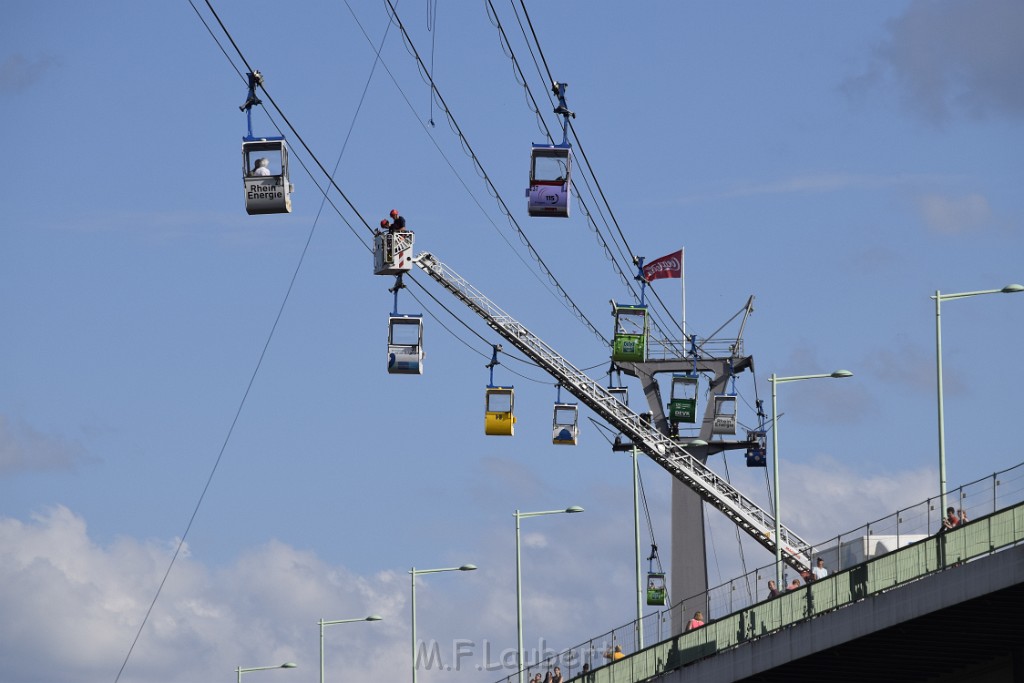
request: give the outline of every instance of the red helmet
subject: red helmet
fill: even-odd
[[[381,228],[386,228],[390,227],[390,222],[386,219],[382,219],[380,223]]]
[[[390,213],[391,218],[395,218],[399,216],[399,213],[397,209],[392,209]]]

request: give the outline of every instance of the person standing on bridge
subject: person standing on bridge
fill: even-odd
[[[816,566],[811,569],[815,581],[823,579],[828,575],[828,571],[824,564],[824,560],[819,557],[816,562]]]
[[[952,529],[958,526],[962,523],[961,517],[959,517],[953,507],[948,507],[946,511],[946,517],[943,521],[943,525],[944,529]]]
[[[705,624],[702,612],[697,610],[694,614],[693,618],[689,621],[685,630],[688,632],[704,626]]]
[[[613,649],[606,650],[603,656],[607,659],[613,662],[617,661],[625,657],[620,645],[615,645]]]

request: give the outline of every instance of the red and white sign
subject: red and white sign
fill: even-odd
[[[643,266],[643,276],[647,283],[657,279],[666,278],[683,278],[683,249],[676,252],[657,259]]]

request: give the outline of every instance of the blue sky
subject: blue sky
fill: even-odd
[[[402,292],[402,312],[427,312],[424,376],[390,377],[384,369],[390,279],[373,276],[365,229],[398,207],[416,233],[418,250],[430,250],[575,364],[601,379],[608,351],[553,295],[466,155],[380,2],[213,3],[226,26],[285,114],[360,214],[331,192],[335,212],[296,162],[292,215],[247,217],[239,175],[245,86],[188,2],[21,3],[7,8],[0,33],[0,110],[7,132],[8,189],[0,240],[0,373],[0,656],[10,681],[115,680],[179,540],[209,482],[180,556],[123,672],[124,682],[227,679],[237,668],[296,660],[300,670],[252,675],[314,681],[318,655],[317,621],[381,614],[384,621],[329,630],[328,673],[352,678],[409,676],[409,569],[478,564],[475,573],[421,577],[417,594],[419,636],[447,643],[463,638],[515,646],[514,511],[584,506],[586,514],[524,521],[525,639],[564,648],[632,619],[632,497],[629,458],[613,454],[584,411],[580,446],[559,449],[548,442],[554,389],[540,370],[506,358],[495,382],[515,384],[519,421],[514,439],[484,437],[482,411],[489,347],[420,291]],[[746,401],[770,396],[767,376],[852,370],[853,380],[780,386],[784,520],[806,540],[825,539],[937,492],[934,293],[989,289],[1024,280],[1021,130],[1024,9],[1012,0],[763,4],[561,2],[525,2],[548,64],[567,89],[576,134],[632,251],[652,259],[685,246],[687,329],[707,336],[755,295],[744,343],[757,369],[736,387]],[[588,318],[610,334],[609,299],[630,300],[578,204],[569,220],[528,219],[524,200],[530,144],[543,138],[484,2],[436,6],[405,0],[396,9],[468,144],[534,247]],[[972,481],[1021,461],[1010,439],[1024,367],[1014,341],[1024,332],[1024,299],[999,295],[943,305],[948,471],[950,484]],[[656,540],[668,558],[670,480],[653,462],[641,464]],[[734,532],[711,512],[712,583],[742,572]],[[547,87],[533,67],[511,4],[495,1],[497,16],[537,98]],[[738,489],[768,507],[763,473],[746,471],[738,454],[727,461]],[[418,281],[490,343],[501,341],[422,276]],[[495,681],[501,673],[421,671],[420,681]],[[679,281],[661,280],[654,287],[671,308],[680,302]],[[746,547],[748,569],[771,562],[767,551]],[[272,130],[264,112],[255,113],[255,129]],[[755,422],[746,403],[739,420]]]

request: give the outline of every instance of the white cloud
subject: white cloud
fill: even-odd
[[[1024,41],[1019,40],[1024,31],[1024,5],[1017,0],[977,0],[967,3],[956,0],[914,0],[903,15],[890,22],[888,38],[875,50],[875,64],[863,74],[847,81],[846,86],[851,91],[876,85],[890,78],[901,87],[905,103],[927,119],[937,123],[944,121],[955,111],[977,119],[996,116],[1018,119],[1024,115],[1024,91],[1019,87],[1024,75]]]
[[[919,198],[918,205],[922,218],[930,230],[945,234],[954,234],[981,230],[992,221],[992,213],[988,201],[984,196],[977,193],[955,198],[938,195],[926,195]]]
[[[365,575],[324,562],[314,551],[297,549],[279,540],[251,548],[227,566],[210,567],[194,556],[180,555],[120,679],[134,683],[171,683],[229,677],[236,666],[260,666],[295,660],[302,671],[273,673],[282,682],[314,679],[319,661],[318,621],[381,615],[384,621],[327,627],[325,634],[327,672],[344,670],[345,679],[398,679],[409,675],[409,577],[404,571],[380,571]],[[59,505],[24,521],[0,517],[0,634],[0,654],[7,683],[47,683],[59,680],[114,680],[174,552],[169,541],[122,538],[104,547],[91,540],[84,519]],[[593,505],[586,514],[551,517],[542,531],[530,531],[523,552],[524,640],[529,650],[543,645],[559,651],[628,623],[634,613],[632,521],[627,500],[610,505]],[[503,675],[501,670],[479,671],[487,641],[489,664],[515,647],[515,568],[510,527],[482,528],[471,542],[480,571],[417,578],[418,637],[428,642],[437,639],[447,665],[459,638],[473,641],[461,672],[420,671],[423,683],[442,679],[492,683]],[[863,476],[853,468],[824,455],[810,463],[787,462],[784,507],[787,524],[809,539],[819,541],[924,498],[935,476],[926,471],[892,471],[883,476]],[[717,560],[727,579],[740,574],[739,561],[730,557],[736,531],[730,526],[717,539]],[[649,495],[655,520],[664,519],[663,487],[651,486]],[[768,552],[748,556],[755,567],[771,563]],[[661,528],[662,556],[668,558],[667,528]],[[722,516],[710,511],[713,522],[722,528]],[[451,562],[441,550],[438,561]]]
[[[820,172],[795,176],[762,182],[741,184],[722,192],[684,197],[679,202],[684,203],[703,201],[740,198],[763,195],[816,194],[862,189],[881,189],[915,184],[924,181],[934,181],[932,176],[905,174],[883,175],[871,175],[835,172]]]
[[[276,542],[251,550],[232,567],[213,572],[190,559],[178,559],[127,666],[122,681],[186,681],[208,679],[220,670],[226,678],[234,667],[302,659],[306,667],[317,667],[317,617],[336,618],[334,612],[354,616],[369,614],[369,605],[394,622],[401,622],[402,597],[396,597],[388,576],[359,578],[325,566],[312,555]],[[0,660],[5,662],[4,678],[11,683],[64,680],[114,680],[171,558],[166,544],[125,539],[103,548],[89,540],[85,522],[65,507],[56,507],[26,523],[0,518],[0,547],[5,548],[0,564]],[[380,662],[395,661],[386,655],[391,639],[376,639],[358,628],[345,633],[346,646],[380,654]],[[363,669],[350,667],[354,677],[383,675],[369,656]],[[386,673],[394,678],[401,668]]]
[[[807,540],[817,542],[851,531],[859,526],[886,516],[899,509],[919,503],[934,493],[936,474],[928,468],[909,470],[894,469],[880,474],[864,475],[848,464],[828,455],[817,455],[810,463],[791,462],[786,464],[785,492],[782,498],[783,518]]]
[[[72,470],[81,462],[88,461],[81,446],[77,443],[61,438],[47,435],[22,422],[12,422],[6,417],[0,414],[0,475],[34,471]]]
[[[43,57],[33,60],[19,54],[15,54],[8,57],[0,63],[0,93],[10,94],[24,92],[41,79],[47,71],[57,65],[57,61],[50,57]]]

